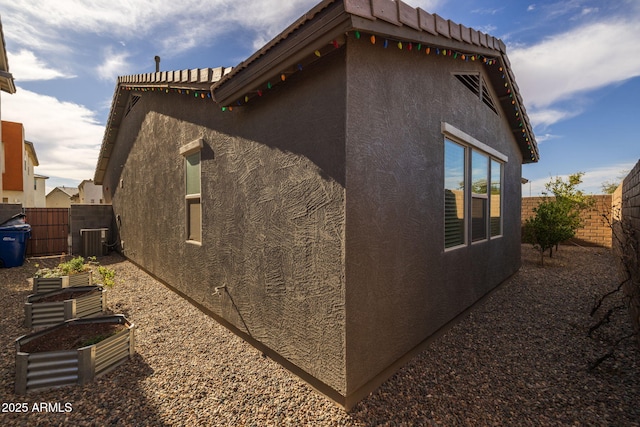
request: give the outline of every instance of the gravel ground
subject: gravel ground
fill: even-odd
[[[107,293],[111,310],[124,314],[137,325],[136,356],[112,372],[83,387],[76,386],[18,396],[14,394],[15,339],[28,332],[23,326],[23,305],[30,289],[26,280],[36,269],[34,262],[56,264],[58,260],[29,260],[22,268],[0,269],[0,386],[0,425],[59,426],[241,426],[292,425],[328,426],[519,425],[579,425],[640,426],[640,354],[634,341],[626,340],[615,354],[591,372],[587,367],[608,350],[608,339],[631,331],[626,313],[619,314],[594,339],[587,336],[589,327],[596,321],[588,315],[595,297],[615,288],[616,278],[611,251],[599,248],[564,247],[542,268],[530,246],[524,244],[522,269],[469,314],[351,411],[347,413],[273,361],[262,357],[260,353],[133,265],[114,254],[100,261],[116,270],[116,286]],[[32,406],[55,402],[72,412],[36,412]],[[10,403],[28,403],[28,413],[8,413]]]

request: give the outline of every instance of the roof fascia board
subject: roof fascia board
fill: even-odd
[[[495,50],[474,45],[432,34],[426,31],[417,31],[411,27],[405,26],[400,27],[386,23],[380,20],[373,21],[356,16],[352,16],[353,29],[374,34],[391,39],[421,43],[434,47],[439,47],[445,49],[451,49],[456,51],[483,55],[489,57],[499,57],[501,53]]]
[[[1,21],[0,24],[0,70],[4,72],[0,79],[0,90],[4,91],[8,93],[12,94],[16,92],[16,88],[13,76],[9,72],[9,66],[4,35]]]
[[[372,8],[370,0],[344,0],[344,8],[346,13],[367,18],[371,20],[376,19],[372,12]]]
[[[223,79],[211,86],[212,96],[219,105],[229,105],[263,83],[273,75],[279,74],[282,70],[294,67],[309,54],[330,44],[332,40],[342,36],[350,29],[351,23],[349,15],[344,13],[341,3],[334,3],[327,8],[318,19],[313,19],[273,46],[261,55],[250,61],[250,65],[240,70],[229,79]]]

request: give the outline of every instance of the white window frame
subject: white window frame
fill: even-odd
[[[464,237],[464,243],[459,245],[448,247],[443,247],[445,252],[485,242],[502,237],[503,233],[504,191],[504,166],[508,161],[508,156],[483,143],[450,124],[442,121],[441,126],[441,131],[444,135],[443,142],[448,140],[461,146],[465,149],[464,160]],[[472,187],[471,183],[472,169],[471,158],[474,151],[484,155],[488,157],[487,174],[487,195],[482,195],[472,194]],[[500,234],[492,236],[491,229],[491,187],[492,165],[496,161],[500,166]],[[471,222],[472,220],[472,203],[473,199],[478,197],[487,199],[485,228],[486,232],[486,237],[479,240],[473,241]],[[444,219],[444,209],[443,211],[443,221]],[[444,231],[444,225],[442,229]]]
[[[205,143],[201,137],[184,145],[180,149],[180,153],[184,158],[184,166],[185,210],[185,224],[186,242],[195,245],[202,245],[203,235],[202,216],[202,199],[201,195],[202,189],[202,184],[201,180],[202,172],[202,160],[201,151]],[[188,162],[188,158],[196,153],[199,154],[199,159],[198,163],[199,167],[199,173],[198,178],[199,180],[199,193],[188,193],[187,186]],[[199,201],[200,208],[200,215],[199,230],[200,240],[189,239],[191,223],[189,209],[190,211],[190,205],[195,200]]]

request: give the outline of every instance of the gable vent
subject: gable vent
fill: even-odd
[[[126,117],[130,112],[138,101],[140,100],[141,96],[139,95],[134,95],[132,94],[130,98],[126,109],[125,116]]]
[[[477,73],[465,73],[461,74],[455,74],[455,77],[472,92],[481,99],[483,103],[489,107],[494,113],[498,114],[498,110],[488,89],[488,87],[484,79]]]

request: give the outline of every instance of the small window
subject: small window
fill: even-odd
[[[202,242],[202,218],[201,195],[201,150],[203,146],[203,140],[200,138],[181,147],[180,152],[184,157],[185,171],[185,212],[186,218],[185,222],[186,230],[186,240],[190,242]]]
[[[200,170],[200,151],[185,157],[186,181],[186,207],[187,219],[186,223],[187,227],[187,240],[201,242],[201,197],[200,193],[201,189]]]

